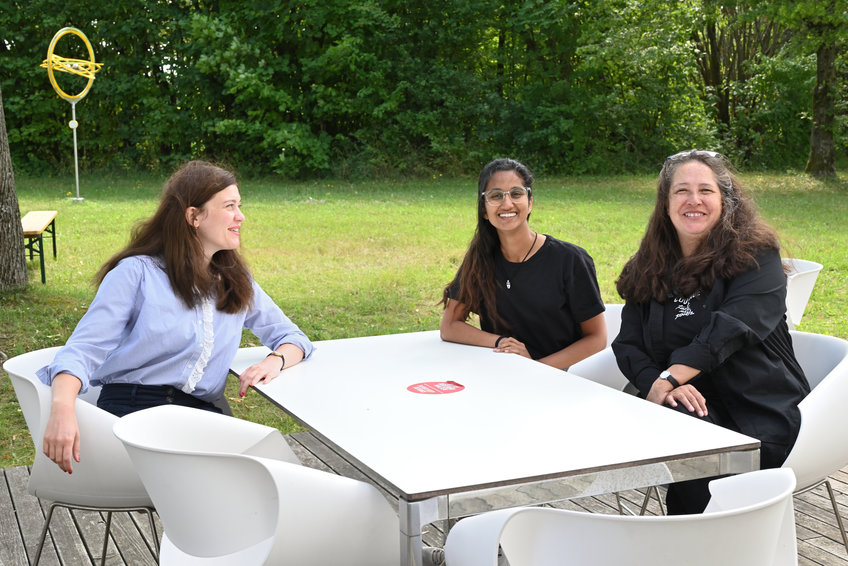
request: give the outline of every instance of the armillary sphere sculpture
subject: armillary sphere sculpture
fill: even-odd
[[[46,68],[51,85],[58,95],[70,103],[72,108],[72,120],[68,123],[73,132],[76,187],[76,197],[73,201],[82,201],[79,192],[79,181],[77,147],[77,129],[78,123],[76,119],[75,107],[76,103],[87,95],[95,78],[95,73],[101,69],[103,63],[96,63],[92,46],[88,39],[83,32],[73,27],[66,27],[59,30],[52,39],[49,45],[46,59],[41,63],[41,67]],[[85,60],[61,57],[53,53],[59,40],[67,34],[76,35],[82,40],[87,50],[89,59]],[[60,71],[84,77],[88,79],[86,84],[82,91],[74,95],[66,93],[59,85],[56,79],[54,71]]]

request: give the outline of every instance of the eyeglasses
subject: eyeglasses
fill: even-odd
[[[485,198],[485,201],[490,205],[499,205],[504,202],[504,199],[507,194],[513,203],[514,202],[520,201],[531,194],[531,189],[526,187],[514,187],[507,191],[497,188],[491,189],[480,194]]]
[[[682,151],[667,157],[665,162],[673,161],[678,159],[697,156],[700,157],[705,157],[722,159],[722,155],[720,153],[706,150],[691,149],[689,150]]]

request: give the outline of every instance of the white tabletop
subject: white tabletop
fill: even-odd
[[[491,349],[446,343],[434,331],[318,342],[311,358],[283,372],[276,380],[256,386],[258,390],[322,438],[372,471],[376,479],[406,501],[513,484],[650,464],[664,465],[671,461],[733,451],[757,451],[758,440],[701,421],[513,354],[494,353]],[[409,391],[408,386],[428,382],[456,382],[465,389],[445,394],[423,394]],[[237,373],[266,356],[267,348],[241,348],[231,367]]]

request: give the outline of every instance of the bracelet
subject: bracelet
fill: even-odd
[[[507,335],[502,335],[498,337],[494,345],[494,348],[498,348],[498,346],[501,340],[508,337]]]
[[[281,371],[284,369],[285,365],[285,358],[283,354],[279,352],[275,351],[271,351],[265,358],[273,356],[278,357],[281,359],[282,364],[280,370]]]

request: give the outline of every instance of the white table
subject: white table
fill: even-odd
[[[494,353],[490,349],[442,342],[437,331],[316,342],[314,355],[267,384],[259,384],[256,389],[304,425],[331,448],[348,456],[376,483],[398,498],[403,565],[421,565],[421,526],[440,519],[457,518],[499,508],[544,503],[728,473],[740,473],[759,469],[759,441],[687,416],[513,354]],[[241,348],[231,367],[236,374],[265,357],[267,348]],[[454,382],[464,387],[461,391],[439,394],[412,393],[407,387],[425,382]],[[437,391],[449,386],[420,386]]]

